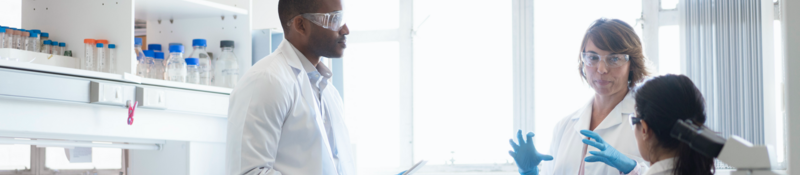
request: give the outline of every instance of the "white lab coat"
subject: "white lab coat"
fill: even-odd
[[[593,100],[590,100],[585,106],[572,114],[562,119],[554,128],[553,137],[550,148],[550,153],[555,159],[551,161],[543,161],[541,174],[546,175],[578,174],[579,168],[581,163],[585,157],[581,157],[584,145],[582,141],[586,137],[579,133],[580,130],[589,129],[591,117]],[[630,120],[628,114],[634,113],[635,101],[632,94],[628,93],[625,97],[593,131],[597,133],[608,143],[617,150],[632,159],[637,160],[637,167],[629,174],[637,174],[646,171],[648,163],[643,160],[638,150],[637,142],[630,124]],[[586,162],[584,166],[584,175],[599,174],[609,175],[614,174],[622,174],[617,169],[601,162]],[[590,151],[600,151],[596,148],[588,145],[586,156],[591,156]]]
[[[675,158],[669,158],[667,159],[661,160],[653,164],[650,168],[645,174],[646,175],[672,175],[675,167]]]
[[[351,147],[343,117],[343,104],[338,91],[333,85],[323,89],[320,100],[322,104],[317,104],[316,95],[294,47],[285,39],[275,52],[256,63],[240,80],[230,97],[226,154],[226,172],[230,175],[250,174],[289,175],[353,175],[355,171],[350,150]],[[337,149],[332,150],[321,116],[324,111],[328,114]],[[338,158],[338,167],[334,158]]]

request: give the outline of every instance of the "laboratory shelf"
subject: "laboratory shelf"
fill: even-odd
[[[231,88],[228,88],[212,86],[193,84],[162,80],[146,78],[141,78],[141,84],[148,85],[173,88],[200,91],[224,94],[230,94],[232,90]]]
[[[114,81],[134,83],[139,83],[139,78],[135,76],[129,75],[114,74],[101,72],[91,71],[59,66],[53,66],[63,63],[67,63],[70,65],[77,65],[77,58],[40,53],[28,51],[6,48],[0,48],[0,58],[13,58],[10,60],[0,59],[0,67],[14,69],[30,71],[64,75],[90,78]]]
[[[135,14],[136,19],[156,20],[163,20],[168,23],[170,19],[179,19],[202,18],[216,17],[236,15],[248,15],[250,9],[244,8],[248,6],[249,1],[231,0],[226,1],[218,0],[137,0],[135,3]]]

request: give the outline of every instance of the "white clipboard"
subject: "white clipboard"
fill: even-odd
[[[405,172],[403,175],[411,175],[413,174],[420,169],[427,163],[427,160],[422,160],[420,161]]]

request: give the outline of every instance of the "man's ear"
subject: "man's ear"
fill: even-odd
[[[295,16],[297,17],[292,18],[291,22],[292,24],[291,29],[298,33],[299,34],[303,35],[307,35],[308,30],[308,26],[305,23],[304,18],[300,16]]]

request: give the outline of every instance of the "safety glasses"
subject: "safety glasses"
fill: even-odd
[[[629,115],[631,123],[631,127],[634,131],[635,129],[636,125],[641,123],[642,118],[637,117],[635,113],[633,113],[629,114]]]
[[[334,31],[340,31],[343,27],[345,25],[345,21],[343,17],[343,11],[335,11],[328,13],[309,13],[301,14],[302,17],[321,27]]]
[[[582,52],[581,57],[583,61],[585,66],[590,67],[597,67],[602,62],[606,63],[606,66],[610,68],[615,68],[619,67],[623,65],[627,62],[629,61],[629,55],[625,54],[611,54],[603,56],[600,55],[596,53],[586,52]]]

